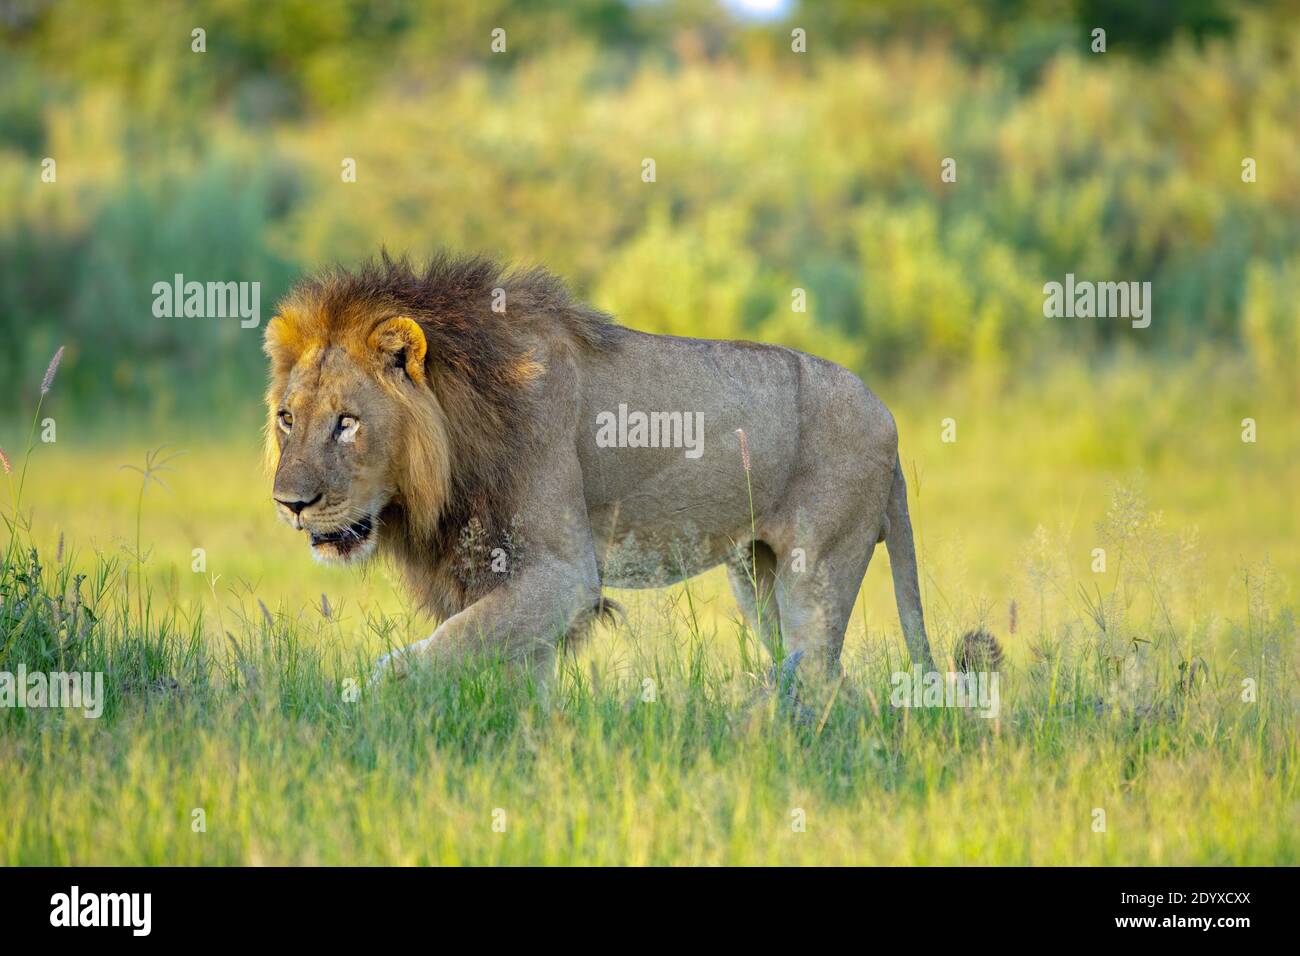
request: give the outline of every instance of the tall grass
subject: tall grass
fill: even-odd
[[[211,603],[141,612],[117,558],[97,556],[80,576],[70,554],[49,565],[21,541],[0,569],[1,669],[103,671],[109,699],[99,720],[60,710],[0,709],[0,861],[6,864],[387,863],[772,863],[1261,864],[1299,861],[1294,612],[1276,605],[1275,584],[1253,574],[1242,582],[1239,613],[1213,625],[1165,588],[1164,579],[1192,573],[1168,554],[1165,533],[1135,490],[1118,488],[1108,519],[1125,541],[1110,586],[1098,600],[1055,561],[1049,534],[1027,547],[1026,579],[1038,585],[1041,614],[1026,613],[1001,672],[1000,710],[991,720],[960,709],[904,709],[891,705],[891,676],[906,658],[900,635],[875,633],[849,643],[846,685],[817,727],[773,705],[757,640],[740,622],[700,616],[691,587],[633,605],[622,628],[579,657],[564,656],[549,694],[507,679],[504,670],[417,672],[413,679],[362,690],[372,660],[402,631],[402,621],[372,616],[359,639],[341,640],[337,612],[300,614],[213,587]],[[959,623],[939,607],[929,607],[938,660],[951,659]],[[1157,576],[1144,555],[1170,559]]]
[[[145,498],[115,466],[134,451],[37,445],[21,521],[10,512],[0,576],[0,671],[102,671],[108,700],[98,720],[65,710],[0,709],[0,863],[1297,863],[1296,648],[1290,513],[1280,492],[1294,478],[1294,410],[1284,396],[1236,386],[1242,376],[1200,367],[1164,374],[1146,363],[1096,379],[1063,364],[1045,389],[1028,383],[1020,397],[973,405],[962,389],[896,403],[913,488],[929,629],[940,666],[958,655],[957,635],[983,624],[1005,644],[998,717],[891,706],[891,674],[907,665],[881,557],[872,565],[846,646],[847,679],[824,718],[800,722],[772,691],[770,656],[739,619],[724,584],[706,578],[666,592],[617,595],[628,620],[561,662],[550,694],[507,682],[499,672],[429,673],[371,690],[362,688],[377,656],[428,631],[392,597],[378,568],[360,580],[316,569],[268,515],[256,484],[257,437],[194,451],[169,479],[175,494]],[[956,407],[962,440],[941,445],[937,423]],[[1260,444],[1242,444],[1236,423],[1248,413],[1262,422]],[[207,545],[209,569],[188,574],[193,545]],[[1090,552],[1106,547],[1106,572],[1091,571]]]

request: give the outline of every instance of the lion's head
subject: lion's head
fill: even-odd
[[[424,365],[428,343],[417,321],[373,305],[332,331],[323,321],[318,302],[287,303],[267,329],[266,348],[273,361],[273,380],[268,396],[268,450],[276,464],[273,493],[276,510],[294,528],[307,531],[313,556],[325,561],[349,562],[371,556],[378,544],[380,526],[400,508],[413,514],[437,514],[446,495],[449,469],[444,415],[428,385]]]
[[[440,256],[418,274],[405,262],[384,258],[355,272],[337,270],[304,280],[284,299],[266,330],[265,349],[271,360],[266,449],[268,465],[274,472],[274,508],[287,523],[308,533],[313,554],[323,561],[352,562],[387,547],[423,586],[454,563],[454,551],[467,526],[480,529],[489,541],[509,528],[521,463],[534,453],[540,382],[550,357],[572,347],[609,348],[616,333],[606,316],[572,302],[559,280],[539,270],[508,273],[486,259]],[[444,573],[443,593],[425,595],[425,603],[448,610],[461,604],[473,587],[454,571]]]

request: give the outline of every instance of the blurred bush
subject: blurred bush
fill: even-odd
[[[263,322],[296,274],[334,261],[353,262],[386,247],[417,256],[442,244],[550,267],[627,324],[655,332],[784,341],[879,377],[920,368],[997,383],[1065,351],[1103,357],[1121,346],[1150,356],[1191,355],[1208,348],[1245,352],[1266,379],[1294,384],[1300,360],[1296,305],[1300,284],[1300,33],[1292,4],[1253,5],[1233,17],[1206,0],[1136,19],[1124,4],[807,3],[769,21],[744,21],[716,2],[527,2],[361,4],[347,0],[104,3],[10,3],[0,14],[0,398],[9,407],[28,394],[57,343],[69,345],[67,387],[86,407],[198,408],[214,400],[246,404],[263,373],[259,333],[230,320],[154,318],[152,284],[182,272],[188,280],[261,282]],[[1082,279],[1153,282],[1154,322],[1139,333],[1120,320],[1044,319],[1042,286],[1070,272]],[[1088,29],[1107,25],[1108,53],[1089,52]],[[808,29],[808,54],[790,53],[791,27]],[[494,27],[507,29],[507,53],[488,51]],[[944,157],[957,159],[957,183],[939,180]],[[340,180],[343,159],[357,160],[357,183]],[[205,28],[207,53],[191,52],[193,28]],[[57,160],[57,183],[41,182],[44,158]],[[1258,182],[1242,182],[1243,158],[1257,161]],[[655,181],[642,181],[644,159],[655,160]]]

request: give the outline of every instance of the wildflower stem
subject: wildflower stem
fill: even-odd
[[[19,522],[19,512],[28,466],[35,444],[35,434],[45,393],[43,391],[38,398],[35,411],[30,428],[19,479],[17,491],[14,491],[12,473],[9,475],[10,493],[13,510],[13,517],[10,527],[10,540],[6,550],[5,562],[6,566],[12,561],[14,547],[17,541]]]

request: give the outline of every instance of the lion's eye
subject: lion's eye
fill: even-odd
[[[293,423],[293,416],[288,410],[280,410],[278,418],[281,429],[287,433],[291,430]]]
[[[360,423],[356,417],[349,415],[343,415],[339,418],[336,431],[338,440],[342,442],[349,442],[354,440]]]

